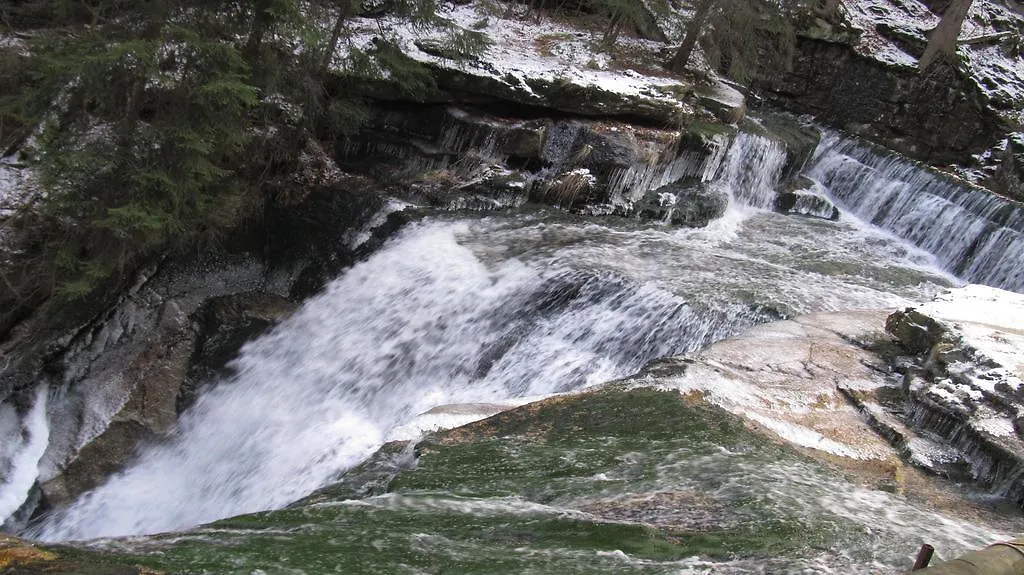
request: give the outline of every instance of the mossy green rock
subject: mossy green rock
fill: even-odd
[[[101,542],[99,548],[45,547],[61,559],[47,565],[47,573],[277,574],[378,573],[769,573],[812,572],[826,564],[840,572],[856,572],[864,565],[900,567],[921,536],[914,526],[935,516],[915,510],[892,494],[860,488],[835,471],[771,439],[735,416],[706,403],[701,395],[632,387],[635,383],[616,383],[600,390],[556,397],[517,408],[466,426],[435,434],[418,443],[393,442],[330,486],[287,508],[235,517],[185,532]],[[875,519],[889,513],[904,518],[891,524]],[[939,533],[926,536],[949,550]]]
[[[187,532],[118,542],[116,553],[97,555],[105,565],[144,566],[161,572],[186,574],[269,573],[567,573],[679,571],[679,562],[697,556],[718,560],[787,556],[830,547],[837,531],[834,524],[774,511],[770,498],[759,496],[755,468],[767,469],[783,460],[802,467],[813,464],[750,430],[737,417],[676,392],[613,389],[553,398],[503,413],[468,426],[439,433],[418,444],[392,443],[340,481],[287,509],[235,517]],[[739,484],[753,480],[754,490]]]

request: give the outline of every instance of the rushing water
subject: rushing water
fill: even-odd
[[[732,229],[672,232],[658,228],[629,228],[553,219],[542,213],[474,221],[438,221],[414,226],[366,262],[355,266],[270,334],[246,346],[236,365],[239,375],[202,396],[183,419],[175,440],[149,451],[132,467],[48,521],[39,535],[50,540],[156,532],[177,529],[244,512],[282,506],[321,486],[374,451],[396,427],[436,405],[544,395],[584,387],[629,374],[654,358],[694,350],[756,322],[810,310],[898,304],[928,288],[929,274],[902,268],[887,288],[870,287],[890,264],[842,279],[831,278],[815,267],[857,265],[869,251],[871,260],[908,253],[898,243],[854,226],[838,227],[834,245],[817,254],[818,222],[763,214]],[[779,237],[759,245],[750,242],[765,232]]]
[[[1015,291],[1024,291],[1024,213],[1019,203],[973,189],[922,169],[906,159],[877,152],[868,145],[828,133],[819,146],[810,176],[827,186],[830,192],[842,205],[864,220],[890,231],[935,255],[944,268],[967,280]]]
[[[682,230],[613,219],[581,219],[543,208],[478,218],[436,218],[408,227],[372,257],[347,271],[272,332],[246,346],[235,363],[236,375],[204,394],[183,417],[172,439],[146,451],[134,465],[37,526],[31,534],[52,541],[168,531],[251,511],[281,507],[325,485],[362,460],[417,415],[441,404],[483,402],[542,396],[586,387],[632,373],[654,358],[695,350],[759,322],[813,311],[894,307],[925,299],[956,280],[937,268],[949,262],[850,217],[836,222],[764,212],[785,157],[777,144],[744,134],[724,160],[717,182],[735,198],[731,212],[704,230]],[[820,150],[813,175],[841,190],[841,168],[828,168],[837,147]],[[865,522],[886,520],[883,505]]]

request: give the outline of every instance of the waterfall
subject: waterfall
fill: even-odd
[[[736,135],[717,180],[730,195],[732,203],[759,209],[771,209],[776,199],[776,187],[779,182],[787,160],[785,147],[777,141],[761,136],[745,132],[741,132]]]
[[[49,427],[46,414],[47,398],[47,389],[41,386],[37,391],[32,405],[27,414],[20,416],[15,407],[8,403],[0,404],[0,437],[4,437],[4,442],[0,444],[0,466],[7,471],[0,483],[0,524],[7,522],[26,499],[37,477],[39,463],[47,446],[49,435]],[[17,438],[21,441],[10,441],[9,438]]]
[[[808,175],[826,187],[831,196],[859,218],[885,229],[933,254],[947,270],[968,281],[1016,291],[1024,291],[1024,212],[1020,204],[939,176],[895,155],[882,155],[867,145],[827,133],[820,143]]]
[[[326,484],[376,450],[392,430],[436,405],[545,395],[585,387],[629,374],[651,359],[697,349],[760,319],[743,303],[716,309],[689,303],[650,284],[637,284],[603,272],[583,272],[553,262],[536,269],[513,259],[486,264],[456,240],[466,224],[428,223],[412,226],[369,259],[353,267],[272,332],[246,346],[235,364],[237,375],[205,393],[183,417],[173,439],[143,452],[136,464],[46,520],[30,534],[49,541],[170,531],[233,515],[283,506]]]

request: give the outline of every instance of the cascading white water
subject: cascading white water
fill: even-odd
[[[46,415],[47,391],[46,387],[39,387],[29,412],[21,418],[11,404],[0,405],[0,436],[6,439],[0,446],[0,467],[8,471],[0,483],[0,524],[4,523],[17,511],[28,495],[37,477],[39,463],[47,446],[49,435],[49,427]],[[9,438],[20,438],[20,441],[10,441]]]
[[[481,223],[477,243],[464,241],[470,224],[433,222],[414,226],[330,285],[281,326],[246,346],[236,364],[238,375],[206,392],[182,418],[178,432],[167,443],[146,449],[133,466],[40,523],[27,534],[51,541],[177,530],[219,518],[285,505],[328,483],[359,462],[416,415],[440,404],[486,402],[545,395],[600,383],[635,371],[649,360],[703,347],[748,325],[774,317],[758,309],[809,311],[834,307],[896,305],[904,302],[897,293],[914,292],[930,276],[902,266],[917,267],[919,256],[882,237],[866,243],[859,229],[755,212],[741,227],[753,233],[717,232],[718,225],[701,231],[628,230],[554,222],[533,224]],[[741,133],[713,184],[725,188],[737,204],[758,207],[769,203],[786,158],[781,146],[765,138]],[[851,262],[870,261],[878,265],[840,283],[816,271],[834,261],[856,271]],[[874,287],[880,277],[891,277],[894,284]]]
[[[892,232],[933,254],[946,269],[966,280],[1016,291],[1024,289],[1024,205],[941,178],[902,158],[879,154],[867,145],[827,133],[820,143],[808,175],[828,188],[830,195],[856,216]]]
[[[169,443],[147,450],[136,464],[49,519],[34,534],[49,541],[156,532],[187,527],[218,518],[285,505],[323,485],[374,451],[394,428],[435,405],[549,394],[596,384],[632,372],[651,359],[698,348],[756,320],[749,307],[739,305],[725,313],[691,305],[655,287],[549,265],[541,273],[513,259],[487,266],[455,238],[463,225],[434,223],[415,226],[364,263],[355,266],[271,333],[246,346],[236,364],[239,375],[209,391],[183,417],[178,434]]]
[[[771,209],[776,198],[776,188],[787,160],[785,147],[777,141],[761,136],[745,132],[739,132],[730,148],[718,180],[725,188],[734,203],[758,209]]]

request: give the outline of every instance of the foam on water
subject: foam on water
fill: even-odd
[[[826,134],[819,145],[809,176],[824,185],[845,210],[872,224],[887,230],[935,255],[944,268],[966,280],[1015,291],[1024,291],[1024,268],[1019,263],[1024,260],[1024,210],[1020,204],[936,175],[905,159],[880,153],[868,145],[833,134]]]
[[[455,240],[464,224],[438,223],[413,227],[365,263],[357,265],[270,334],[246,346],[235,365],[239,375],[208,392],[184,416],[172,441],[144,452],[138,463],[45,522],[36,534],[47,541],[157,532],[183,528],[218,518],[284,505],[320,487],[373,452],[394,429],[435,405],[550,394],[599,383],[629,373],[651,359],[699,347],[753,321],[750,313],[723,314],[696,307],[652,285],[637,285],[618,278],[556,267],[534,269],[510,259],[489,267]]]
[[[412,226],[363,263],[354,266],[269,334],[247,345],[235,364],[237,375],[204,392],[166,443],[144,450],[136,464],[39,524],[31,534],[50,541],[162,532],[253,511],[282,507],[327,484],[393,437],[408,437],[430,427],[464,421],[464,414],[439,412],[415,419],[437,405],[510,402],[588,387],[632,373],[652,359],[695,350],[755,323],[790,314],[833,309],[892,307],[920,300],[950,279],[935,275],[932,256],[876,229],[853,222],[826,222],[766,213],[787,157],[779,144],[759,136],[739,134],[710,185],[724,187],[733,202],[727,215],[701,231],[576,222],[560,216],[507,216],[471,221],[434,221]],[[819,149],[817,173],[835,196],[842,178],[824,178],[832,147]],[[884,504],[865,511],[879,520],[887,513]],[[568,128],[558,138],[570,142],[576,135]],[[897,225],[887,228],[904,237]]]
[[[22,420],[17,414],[14,407],[8,404],[0,405],[0,436],[5,438],[0,455],[7,473],[0,484],[0,524],[4,523],[17,511],[28,495],[37,477],[39,464],[47,445],[49,434],[49,427],[46,415],[47,391],[45,387],[40,387],[36,392],[34,401],[27,415]],[[8,438],[20,438],[13,442]]]

